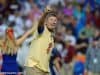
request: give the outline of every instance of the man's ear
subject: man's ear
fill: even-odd
[[[48,19],[47,21],[47,17],[44,22],[44,25],[47,25]]]

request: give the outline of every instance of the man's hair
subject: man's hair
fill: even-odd
[[[51,17],[52,16],[57,17],[57,13],[55,11],[51,11],[49,12],[45,12],[40,19],[40,22],[39,20],[38,26],[40,26],[44,24],[46,18]]]

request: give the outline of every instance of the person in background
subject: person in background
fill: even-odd
[[[28,31],[20,38],[16,40],[14,36],[14,32],[12,28],[13,27],[8,27],[5,32],[5,34],[1,41],[0,42],[0,50],[2,54],[2,59],[3,61],[1,71],[0,73],[6,75],[11,75],[12,72],[12,75],[18,75],[19,69],[19,67],[16,60],[17,55],[17,51],[20,44],[22,44],[23,41],[33,32],[33,28]]]
[[[87,22],[86,26],[82,29],[81,30],[79,33],[80,33],[80,35],[84,32],[87,39],[88,37],[88,39],[94,36],[94,27],[92,21],[89,23]]]
[[[68,74],[66,75],[72,75],[73,70],[73,66],[75,53],[75,48],[73,44],[72,46],[71,40],[66,40],[66,44],[65,47],[66,53],[63,59],[64,59],[63,68],[64,66],[65,74],[64,75]]]
[[[73,15],[76,20],[75,33],[76,37],[79,37],[79,33],[81,29],[85,27],[86,21],[86,15],[82,8],[83,8],[81,4],[78,4],[74,10]]]
[[[85,75],[100,75],[100,35],[99,38],[94,38],[92,43],[90,47],[88,48],[86,56],[85,70]]]
[[[96,8],[100,9],[100,1],[96,0],[95,0],[95,4]]]
[[[94,12],[92,11],[91,10],[89,5],[88,5],[85,11],[86,15],[86,22],[89,24],[91,21],[94,22]]]
[[[61,71],[60,73],[61,67],[61,56],[57,49],[55,47],[52,51],[51,57],[50,60],[50,67],[51,75],[56,75],[58,72],[60,75]],[[57,73],[56,74],[56,72],[57,72]]]
[[[91,8],[91,11],[94,11],[95,9],[95,0],[84,0],[84,9],[86,9],[86,6],[89,4]]]
[[[87,33],[83,32],[80,34],[80,36],[77,40],[75,48],[76,46],[76,60],[80,61],[84,63],[85,63],[85,57],[87,50],[89,42],[88,37],[87,39],[86,34]]]

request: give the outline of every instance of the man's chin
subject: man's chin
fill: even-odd
[[[49,29],[49,28],[48,29],[50,32],[54,32],[55,28]]]

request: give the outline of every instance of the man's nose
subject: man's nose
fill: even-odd
[[[57,22],[54,22],[55,25]]]

